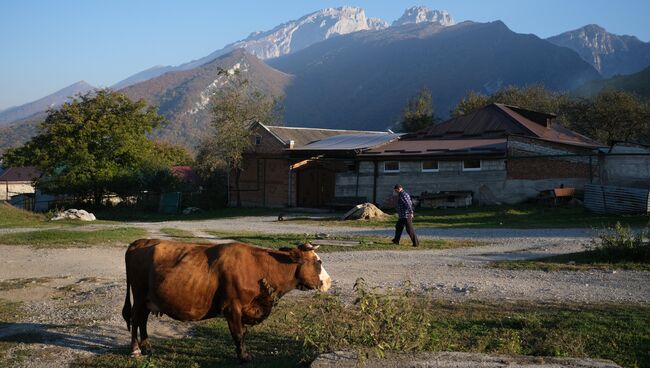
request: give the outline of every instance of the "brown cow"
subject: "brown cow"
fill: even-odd
[[[150,313],[167,315],[180,321],[195,321],[221,316],[225,317],[235,344],[238,357],[242,362],[250,360],[244,341],[247,325],[254,325],[266,319],[277,300],[289,291],[297,288],[302,290],[315,289],[326,291],[331,285],[331,279],[321,264],[321,259],[313,252],[319,247],[306,243],[294,248],[285,248],[278,250],[264,249],[241,243],[231,243],[219,245],[200,245],[156,239],[141,239],[130,244],[125,254],[127,290],[122,314],[132,335],[132,355],[138,357],[144,351],[150,350],[146,325]],[[131,307],[129,287],[132,291],[134,301]],[[139,328],[141,341],[138,345],[137,336]]]

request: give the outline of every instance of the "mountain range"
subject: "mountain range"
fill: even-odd
[[[628,75],[618,75],[607,79],[592,81],[587,83],[573,91],[576,95],[586,97],[594,96],[603,90],[612,89],[622,90],[636,94],[646,99],[650,99],[650,67],[648,67],[639,72]]]
[[[592,25],[543,40],[534,35],[516,34],[500,21],[486,23],[464,22],[457,24],[448,12],[418,7],[409,8],[389,26],[387,22],[367,16],[361,7],[326,8],[263,32],[255,32],[245,39],[229,44],[205,57],[176,66],[157,66],[138,73],[112,86],[133,98],[142,98],[159,107],[159,111],[170,121],[169,125],[156,133],[161,138],[195,147],[209,123],[209,100],[211,93],[225,83],[219,69],[236,69],[254,85],[269,94],[285,97],[285,120],[289,125],[382,130],[394,126],[407,100],[424,86],[432,91],[437,114],[442,117],[470,90],[482,93],[491,93],[504,86],[540,83],[553,90],[569,90],[592,80],[615,74],[636,72],[650,65],[649,45],[631,36],[618,36]],[[0,136],[16,136],[12,145],[21,143],[20,133],[33,134],[37,116],[55,103],[52,95],[30,104],[0,111]],[[61,91],[66,97],[93,88],[83,82]],[[0,149],[6,145],[0,138]]]
[[[486,23],[465,22],[451,26],[428,22],[391,27],[384,30],[354,33],[324,41],[290,55],[267,61],[272,67],[294,76],[286,91],[285,103],[285,122],[301,126],[382,130],[393,126],[399,120],[405,103],[423,87],[431,89],[436,112],[441,117],[446,117],[451,108],[470,90],[485,94],[490,94],[505,86],[541,83],[551,90],[568,90],[599,77],[598,72],[574,52],[566,48],[556,46],[533,35],[516,34],[500,21]]]
[[[158,112],[167,118],[169,124],[155,133],[169,142],[184,144],[191,148],[195,147],[204,135],[210,123],[210,96],[227,82],[227,76],[219,73],[220,69],[227,70],[230,74],[237,70],[242,78],[266,94],[272,96],[282,96],[291,77],[270,67],[253,55],[242,49],[235,49],[229,53],[191,70],[169,72],[161,76],[133,85],[120,90],[134,100],[143,99],[153,105],[158,106]]]
[[[35,101],[15,107],[10,108],[0,111],[0,126],[6,125],[10,123],[32,117],[34,115],[45,112],[47,109],[56,107],[64,103],[72,96],[85,93],[96,88],[84,81],[79,81],[54,93]]]
[[[548,38],[548,41],[559,46],[567,47],[575,51],[585,60],[591,64],[605,77],[635,73],[650,65],[650,43],[640,41],[637,37],[625,35],[616,35],[608,32],[603,28],[595,24],[591,24],[575,30],[566,32],[559,35]]]
[[[261,59],[274,58],[300,50],[313,44],[335,36],[351,33],[363,30],[372,30],[388,28],[388,24],[380,19],[367,17],[364,10],[357,7],[345,6],[338,8],[327,8],[304,16],[299,19],[284,23],[268,31],[252,33],[245,39],[227,45],[202,58],[185,63],[175,67],[171,66],[156,66],[131,76],[113,85],[112,89],[120,89],[144,80],[150,79],[171,71],[190,70],[211,61],[236,49],[241,48]]]

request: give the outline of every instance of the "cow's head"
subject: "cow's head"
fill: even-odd
[[[295,248],[285,248],[281,250],[288,251],[289,255],[293,262],[297,263],[298,267],[296,272],[296,276],[298,283],[297,287],[302,290],[314,289],[318,289],[323,292],[328,290],[331,286],[332,281],[329,275],[322,265],[321,259],[315,252],[319,246],[314,246],[309,243],[304,243]]]

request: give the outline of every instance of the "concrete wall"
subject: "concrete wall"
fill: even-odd
[[[400,173],[384,173],[384,161],[378,161],[377,194],[377,203],[382,204],[393,196],[393,186],[397,183],[401,184],[411,195],[417,196],[426,191],[430,192],[447,191],[471,191],[475,193],[475,200],[479,192],[491,191],[496,195],[502,190],[507,176],[504,159],[497,160],[482,160],[482,171],[462,171],[462,161],[439,161],[439,172],[422,172],[421,161],[400,161]],[[365,196],[369,201],[373,201],[374,175],[374,163],[370,161],[361,161],[359,165],[358,186],[357,185],[357,173],[351,171],[337,174],[336,181],[336,196]]]
[[[601,169],[601,182],[606,185],[629,186],[631,187],[650,188],[650,148],[646,147],[616,145],[611,151],[612,155],[604,155],[600,157]]]
[[[4,182],[0,181],[0,200],[9,200],[12,196],[24,193],[35,193],[35,188],[33,187],[31,182]]]

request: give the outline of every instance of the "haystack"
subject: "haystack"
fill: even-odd
[[[377,207],[371,203],[364,203],[358,205],[354,207],[342,216],[342,220],[352,220],[367,219],[382,218],[387,215]]]

